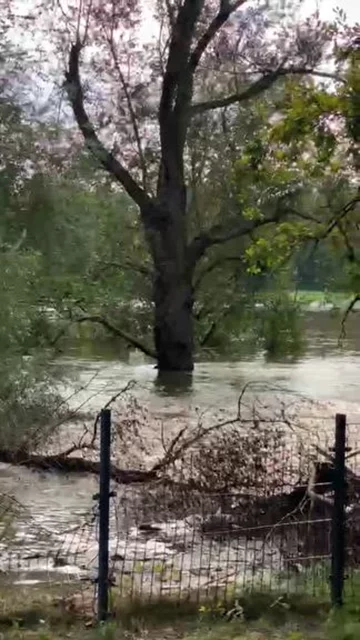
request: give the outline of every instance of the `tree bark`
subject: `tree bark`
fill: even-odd
[[[155,307],[154,330],[154,339],[159,372],[172,371],[192,371],[194,366],[193,359],[194,340],[193,331],[193,299],[191,283],[187,282],[181,274],[172,272],[171,264],[157,274],[154,284],[154,299]]]
[[[154,265],[153,295],[154,299],[154,341],[157,358],[157,365],[160,372],[169,372],[173,371],[188,372],[193,370],[194,333],[193,328],[193,270],[188,259],[188,249],[186,223],[186,205],[185,198],[177,186],[168,185],[161,190],[159,199],[151,212],[147,211],[142,212],[146,235]]]

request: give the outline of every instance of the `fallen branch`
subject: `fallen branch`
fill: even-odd
[[[5,449],[0,449],[0,462],[33,469],[63,473],[86,473],[99,475],[100,471],[100,462],[89,460],[79,457],[67,457],[63,454],[50,455],[30,454],[25,452],[17,451],[12,452]],[[124,485],[147,482],[156,479],[157,476],[155,471],[129,470],[120,469],[116,465],[110,464],[110,475],[113,481]]]
[[[307,487],[306,494],[309,497],[311,506],[311,510],[313,509],[315,502],[320,502],[326,505],[332,509],[334,505],[333,501],[331,499],[327,498],[323,495],[316,492],[316,486],[319,484],[317,480],[318,472],[317,464],[313,464],[309,478]],[[330,484],[329,489],[331,490],[332,486]]]

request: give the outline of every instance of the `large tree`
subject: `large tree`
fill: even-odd
[[[267,7],[248,6],[247,0],[154,0],[151,10],[135,0],[102,2],[94,0],[71,0],[64,5],[58,2],[58,11],[46,15],[45,28],[58,55],[61,50],[66,67],[64,85],[73,114],[87,146],[100,164],[127,193],[137,206],[153,266],[154,342],[158,366],[161,371],[179,370],[191,371],[193,367],[194,335],[193,322],[194,292],[194,275],[201,260],[214,248],[242,237],[287,215],[286,206],[273,207],[274,193],[268,206],[262,193],[262,215],[246,216],[240,199],[233,196],[231,185],[224,196],[222,209],[213,215],[211,204],[202,213],[203,226],[195,230],[190,219],[194,189],[190,181],[195,144],[200,157],[195,167],[201,165],[201,182],[206,182],[211,159],[206,140],[194,135],[194,127],[201,129],[204,121],[217,127],[225,111],[259,97],[287,77],[308,75],[331,76],[319,67],[329,56],[335,28],[321,23],[317,16],[297,24],[286,14]],[[155,37],[145,37],[146,19]],[[230,200],[233,216],[222,215]]]

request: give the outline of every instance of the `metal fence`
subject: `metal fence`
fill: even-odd
[[[32,520],[25,507],[5,495],[0,502],[0,520],[2,528],[0,543],[0,566],[3,582],[26,584],[39,581],[66,586],[102,619],[106,618],[117,601],[124,599],[156,600],[167,596],[180,601],[186,598],[228,600],[243,591],[268,591],[321,595],[330,598],[334,605],[341,605],[344,597],[344,583],[349,590],[355,579],[360,558],[359,477],[360,453],[356,444],[357,424],[347,424],[345,415],[337,415],[327,440],[307,442],[290,432],[285,436],[274,430],[232,440],[231,433],[217,450],[212,443],[193,446],[170,464],[171,472],[143,483],[123,485],[111,480],[111,412],[107,409],[101,415],[100,462],[99,492],[94,497],[93,504],[77,526],[67,529],[42,527]]]

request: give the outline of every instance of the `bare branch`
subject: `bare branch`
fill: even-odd
[[[82,43],[85,44],[86,43],[90,25],[90,20],[93,3],[93,0],[90,0],[88,7],[86,16],[84,34],[82,39]]]
[[[345,205],[337,214],[329,224],[322,236],[323,239],[328,236],[350,212],[354,210],[356,206],[360,203],[360,186],[356,195],[356,196]]]
[[[77,21],[76,34],[76,38],[79,42],[80,40],[80,29],[81,21],[83,6],[83,0],[79,0],[78,12]]]
[[[82,46],[79,40],[71,46],[70,52],[68,70],[65,74],[65,87],[78,125],[82,133],[87,146],[100,163],[111,175],[115,177],[138,206],[143,211],[151,205],[151,199],[148,195],[137,183],[125,167],[116,159],[112,153],[108,151],[98,137],[85,109],[84,104],[84,98],[79,71],[79,59]]]
[[[120,397],[129,391],[133,389],[136,384],[135,380],[130,380],[122,389],[111,397],[105,404],[102,409],[107,409]],[[92,440],[91,438],[91,443],[94,444],[96,440],[97,436],[98,426],[101,416],[101,410],[97,415],[94,422]]]
[[[149,347],[148,347],[137,339],[126,332],[120,328],[114,325],[108,320],[100,315],[86,315],[79,317],[75,317],[72,321],[80,324],[86,322],[96,323],[101,325],[105,328],[111,333],[121,338],[134,348],[139,350],[146,355],[152,359],[156,359],[156,355],[154,351]]]
[[[164,76],[165,70],[165,60],[164,55],[167,49],[169,42],[169,36],[167,37],[165,42],[163,46],[162,45],[162,38],[164,29],[164,25],[165,19],[161,19],[160,22],[160,30],[159,35],[157,39],[157,47],[159,56],[159,60],[161,72],[161,75]]]
[[[67,396],[61,399],[57,405],[55,409],[55,414],[61,413],[62,408],[68,406],[68,403],[81,392],[86,390],[100,373],[98,369],[81,387],[74,390]],[[54,422],[49,425],[49,432],[53,432],[60,426],[72,419],[75,418],[80,408],[78,408],[66,413]],[[31,438],[32,442],[36,441],[38,436],[41,431],[41,426],[31,432]]]
[[[134,133],[136,144],[138,151],[139,158],[142,176],[142,185],[145,192],[148,188],[147,167],[142,144],[137,118],[133,105],[131,96],[128,87],[117,56],[112,35],[108,38],[108,42],[116,71],[123,89],[128,107],[130,118]]]
[[[346,254],[349,262],[352,264],[356,262],[356,256],[355,249],[351,243],[348,236],[346,231],[343,226],[342,221],[339,221],[337,225],[340,233],[343,237],[346,250]]]
[[[350,314],[353,310],[356,304],[356,303],[360,301],[360,294],[356,294],[352,299],[346,309],[342,318],[341,323],[341,329],[339,339],[340,344],[346,337],[346,323],[348,318]]]
[[[72,446],[58,454],[59,456],[66,457],[83,450],[97,450],[96,443],[98,431],[98,427],[101,417],[101,410],[96,416],[93,426],[92,433],[90,435],[90,430],[85,423],[84,427],[84,431],[76,444],[75,441]],[[110,398],[102,408],[103,409],[107,409],[120,397],[125,394],[130,390],[133,389],[136,383],[134,380],[130,380],[124,387]],[[70,418],[75,418],[79,409],[76,409],[70,416]],[[56,425],[60,426],[61,422]],[[67,420],[69,420],[69,416],[67,416]],[[77,394],[81,389],[76,392]],[[87,385],[91,382],[90,380]],[[92,381],[95,376],[93,376]],[[97,375],[97,371],[95,375]]]
[[[79,452],[83,450],[95,450],[96,448],[93,442],[79,442],[75,443],[66,450],[61,453],[62,457],[67,457],[73,454],[74,453]]]
[[[249,385],[245,385],[238,399],[237,413],[234,417],[220,421],[207,427],[203,426],[200,418],[196,430],[190,432],[188,437],[184,437],[189,431],[188,427],[183,428],[174,438],[168,448],[164,458],[154,465],[152,469],[153,472],[159,472],[179,458],[194,445],[212,433],[223,429],[227,427],[236,425],[240,423],[247,424],[249,421],[241,418],[241,409],[245,393]],[[250,421],[252,423],[252,418]]]
[[[315,450],[316,452],[321,454],[327,461],[332,463],[334,462],[334,458],[332,454],[331,454],[323,448],[317,445],[314,445]]]
[[[219,324],[223,322],[224,318],[230,315],[233,309],[233,305],[229,303],[229,306],[220,313],[211,323],[204,335],[200,338],[199,343],[202,348],[206,347],[207,344],[213,335],[217,328]]]
[[[242,5],[247,1],[245,0],[237,0],[232,4],[226,0],[221,0],[219,11],[213,20],[212,20],[207,29],[198,41],[190,57],[189,66],[194,71],[197,67],[203,54],[221,28],[227,21],[230,16]]]
[[[357,450],[352,451],[345,456],[346,461],[350,460],[351,459],[360,455],[360,449],[355,449]]]
[[[162,441],[165,452],[165,456],[162,458],[161,462],[156,465],[156,470],[163,469],[174,461],[176,458],[174,458],[174,452],[176,451],[176,446],[181,439],[187,431],[187,427],[186,426],[179,430],[179,431],[173,439],[168,447],[164,447],[164,439],[162,434]],[[175,455],[177,458],[177,452]]]
[[[266,91],[281,77],[289,75],[309,75],[326,78],[342,82],[346,82],[336,75],[329,73],[317,71],[305,68],[284,68],[280,67],[267,73],[252,84],[246,89],[238,94],[238,92],[225,97],[222,97],[207,101],[193,104],[191,108],[191,113],[196,114],[205,112],[211,110],[222,108],[254,98]]]

